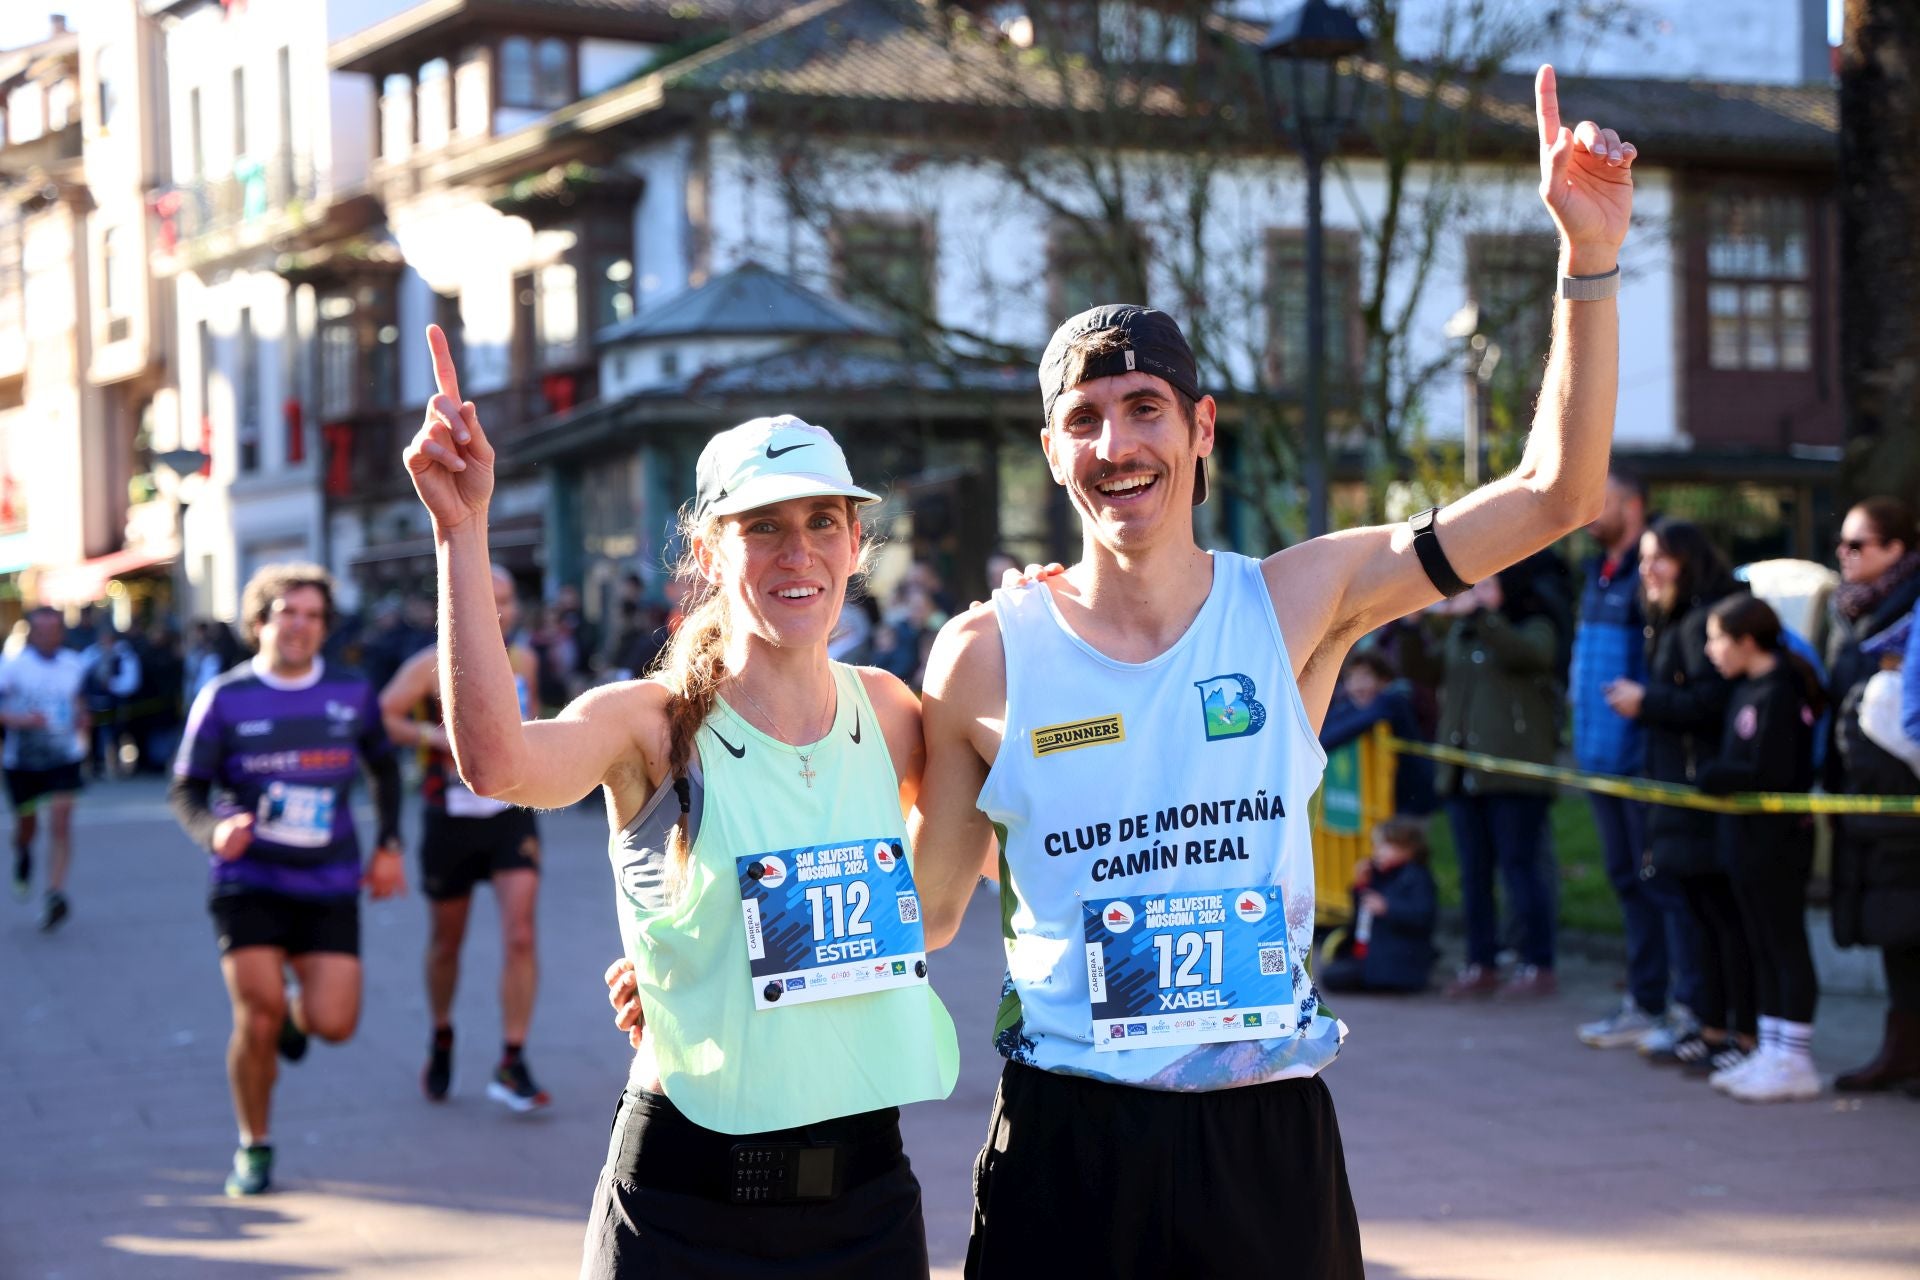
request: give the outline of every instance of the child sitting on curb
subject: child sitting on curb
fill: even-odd
[[[1372,857],[1356,868],[1354,883],[1354,921],[1349,935],[1337,943],[1331,957],[1314,975],[1319,989],[1335,992],[1418,992],[1426,989],[1437,954],[1433,941],[1437,903],[1436,884],[1427,866],[1428,848],[1422,823],[1410,817],[1391,817],[1374,828]]]

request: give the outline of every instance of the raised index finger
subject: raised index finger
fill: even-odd
[[[1537,72],[1535,85],[1536,97],[1536,112],[1540,140],[1543,147],[1551,147],[1558,138],[1561,126],[1561,120],[1558,101],[1556,72],[1550,64],[1543,64]]]
[[[461,399],[456,371],[445,332],[436,324],[428,324],[427,336],[432,356],[437,390],[458,404]]]

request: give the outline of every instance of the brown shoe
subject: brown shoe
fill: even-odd
[[[1532,965],[1521,965],[1516,968],[1495,994],[1499,1000],[1521,1000],[1550,997],[1557,994],[1557,979],[1553,970]]]
[[[1874,1059],[1860,1068],[1836,1076],[1835,1087],[1840,1092],[1867,1092],[1884,1090],[1911,1080],[1920,1080],[1920,1015],[1895,1009],[1888,1012],[1882,1044]]]
[[[1444,998],[1453,999],[1491,995],[1501,987],[1500,978],[1496,969],[1476,964],[1469,964],[1461,969],[1443,991]]]

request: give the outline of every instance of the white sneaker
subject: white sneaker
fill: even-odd
[[[1776,1052],[1772,1047],[1756,1048],[1752,1053],[1743,1053],[1736,1047],[1730,1047],[1715,1055],[1716,1065],[1724,1058],[1736,1054],[1723,1066],[1719,1066],[1708,1078],[1709,1085],[1717,1090],[1730,1093],[1736,1084],[1762,1069]]]
[[[1582,1024],[1577,1029],[1577,1036],[1582,1043],[1598,1048],[1614,1048],[1636,1043],[1657,1025],[1657,1020],[1639,1007],[1631,997],[1626,997],[1619,1008],[1608,1016]]]
[[[1776,1051],[1757,1057],[1759,1065],[1730,1084],[1726,1090],[1729,1095],[1742,1101],[1756,1103],[1809,1100],[1819,1097],[1823,1090],[1822,1082],[1810,1058]]]
[[[1698,1034],[1700,1025],[1687,1007],[1674,1002],[1636,1042],[1637,1051],[1643,1056],[1672,1052],[1680,1042]]]

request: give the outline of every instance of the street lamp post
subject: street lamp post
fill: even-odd
[[[189,502],[183,489],[191,477],[198,475],[210,460],[208,454],[198,449],[184,447],[155,453],[153,462],[174,474],[173,494],[175,513],[176,551],[172,575],[173,609],[183,622],[187,613],[191,588],[186,555],[186,515]]]
[[[1303,399],[1304,478],[1308,491],[1308,534],[1315,537],[1329,530],[1327,453],[1324,414],[1325,305],[1322,203],[1322,166],[1357,119],[1362,82],[1358,76],[1340,74],[1337,64],[1364,51],[1367,42],[1357,19],[1341,6],[1322,0],[1307,0],[1275,22],[1262,46],[1262,71],[1269,109],[1282,119],[1300,155],[1306,178],[1306,376]]]

